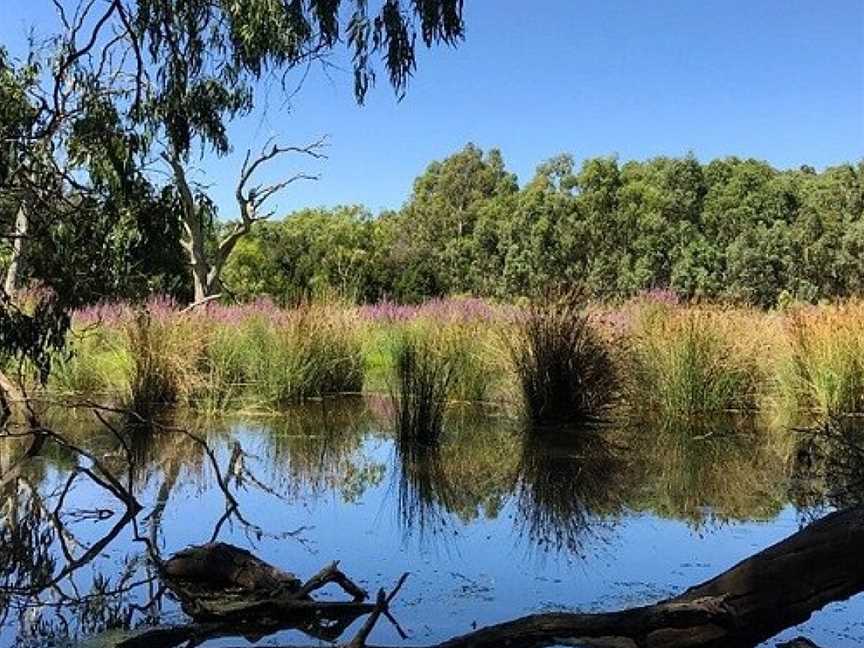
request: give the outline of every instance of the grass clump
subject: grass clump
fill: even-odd
[[[329,395],[360,391],[363,385],[364,361],[361,345],[349,318],[327,307],[303,306],[288,314],[273,318],[254,316],[241,324],[226,327],[217,334],[210,336],[213,343],[209,353],[210,375],[214,381],[205,391],[228,402],[242,401],[246,406],[269,408]]]
[[[630,346],[629,396],[632,407],[647,407],[665,417],[690,416],[705,413],[754,409],[759,381],[756,360],[742,342],[740,322],[730,311],[711,311],[693,307],[685,310],[676,308],[653,310],[641,322]]]
[[[515,339],[508,346],[520,387],[527,416],[532,423],[540,425],[566,423],[576,423],[599,416],[613,403],[616,390],[616,372],[609,350],[593,327],[577,295],[549,296],[531,305],[518,322]]]
[[[142,417],[148,419],[164,406],[176,403],[190,385],[192,370],[189,365],[190,343],[189,337],[177,326],[153,317],[146,311],[140,311],[124,325],[127,352],[129,357],[128,393],[124,405],[130,410]]]
[[[842,416],[864,412],[864,303],[847,303],[832,307],[811,308],[793,313],[787,322],[788,348],[780,368],[776,374],[778,392],[787,406],[829,416]]]
[[[455,375],[453,358],[441,350],[435,343],[434,337],[407,333],[394,343],[393,380],[391,384],[391,392],[394,408],[394,426],[400,442],[433,445],[439,441],[443,430],[444,417],[450,388]]]

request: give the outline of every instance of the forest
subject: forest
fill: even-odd
[[[470,144],[444,160],[431,163],[415,181],[412,193],[400,210],[373,215],[361,206],[304,210],[255,227],[225,267],[224,287],[241,299],[266,295],[279,302],[330,293],[358,302],[392,301],[411,302],[448,295],[465,294],[508,300],[533,296],[552,283],[577,286],[594,299],[605,301],[631,297],[645,290],[665,288],[687,300],[732,302],[768,308],[783,304],[844,298],[862,294],[864,280],[864,162],[831,167],[817,173],[814,169],[778,170],[763,162],[728,157],[702,164],[692,156],[621,162],[613,157],[584,160],[578,167],[571,155],[558,156],[538,166],[535,176],[521,187],[497,150],[485,152]]]

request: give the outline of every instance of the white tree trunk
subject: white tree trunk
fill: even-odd
[[[20,265],[23,252],[25,239],[28,231],[28,217],[22,200],[16,215],[12,252],[9,265],[6,274],[4,286],[7,295],[12,296],[17,292],[20,286]]]

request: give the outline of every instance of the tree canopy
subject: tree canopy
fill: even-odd
[[[757,160],[729,157],[702,164],[691,155],[623,162],[611,157],[587,159],[577,168],[571,156],[561,155],[539,165],[535,176],[520,188],[497,149],[486,153],[471,144],[444,160],[431,163],[416,180],[412,194],[401,209],[372,218],[361,209],[307,210],[255,231],[249,243],[263,259],[281,258],[284,263],[273,282],[257,282],[254,289],[241,279],[240,266],[251,262],[248,258],[230,266],[230,284],[243,296],[267,294],[279,299],[329,289],[344,293],[348,298],[416,300],[444,294],[465,293],[509,299],[532,295],[552,284],[578,285],[597,299],[619,298],[656,288],[671,289],[684,298],[731,300],[766,307],[788,300],[812,301],[863,294],[864,278],[864,163],[839,165],[817,173],[810,169],[780,170]],[[323,270],[352,258],[349,284]],[[319,274],[300,271],[315,266]],[[337,230],[340,243],[332,242]]]

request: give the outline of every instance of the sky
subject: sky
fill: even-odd
[[[234,154],[218,160],[209,156],[197,161],[196,179],[209,185],[224,218],[232,218],[234,185],[247,147],[259,148],[271,137],[284,144],[306,144],[326,134],[328,159],[320,163],[285,157],[269,167],[261,180],[273,180],[301,171],[321,174],[318,181],[293,184],[274,204],[280,213],[304,207],[362,204],[374,211],[401,206],[410,195],[413,180],[432,160],[441,159],[472,142],[484,149],[500,148],[509,169],[526,183],[540,162],[564,151],[579,159],[616,154],[621,161],[692,152],[702,161],[729,155],[758,158],[785,169],[807,164],[817,168],[864,159],[864,0],[554,0],[465,0],[466,40],[457,48],[420,51],[417,70],[403,101],[397,101],[383,74],[362,108],[354,102],[350,69],[312,69],[288,106],[280,87],[261,85],[256,112],[231,126]],[[0,0],[0,40],[15,53],[30,25],[44,35],[57,26],[50,0]]]

